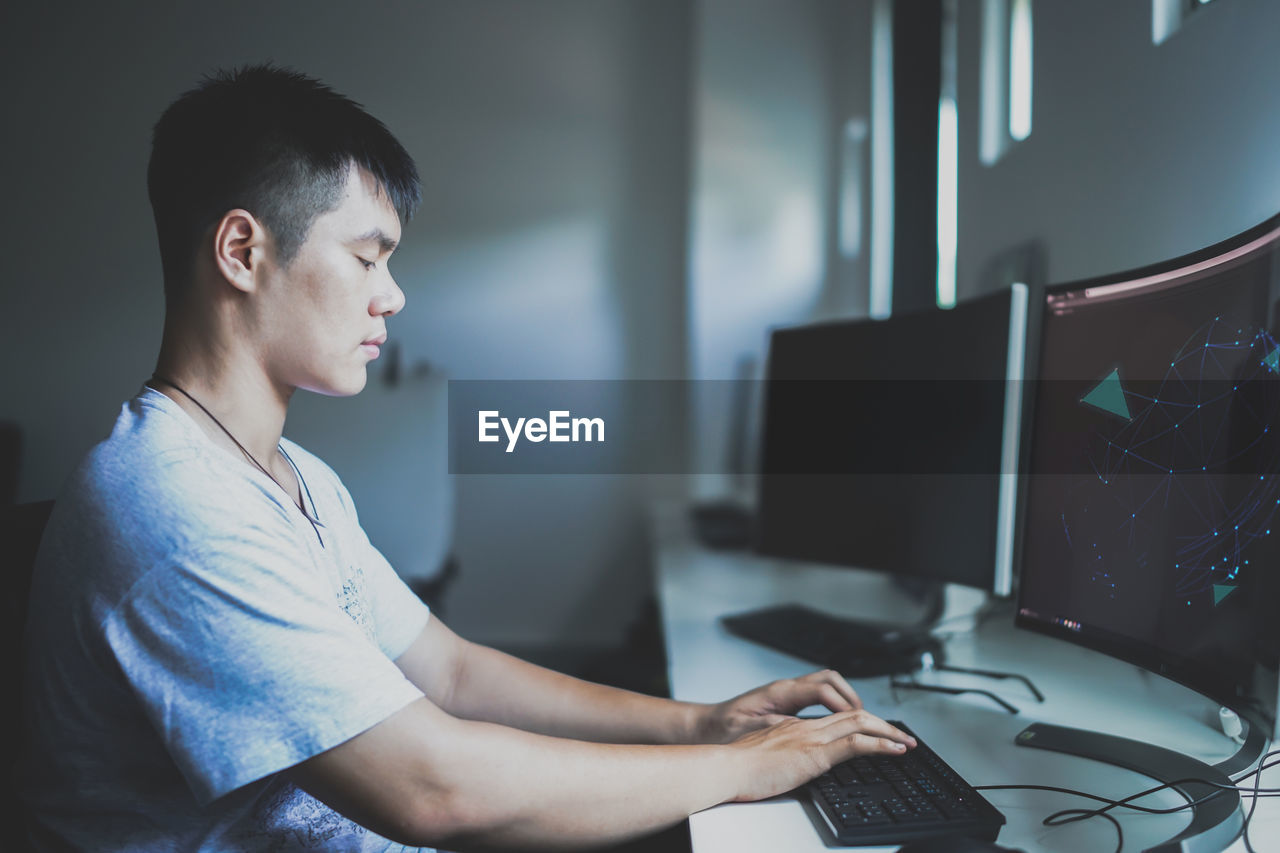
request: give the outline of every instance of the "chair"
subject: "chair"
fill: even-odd
[[[0,765],[3,769],[0,794],[3,804],[0,814],[5,828],[0,834],[0,849],[26,850],[24,813],[18,794],[16,767],[22,732],[22,639],[28,611],[28,602],[36,553],[53,506],[53,500],[9,506],[0,509],[0,552],[5,562],[5,594],[0,597],[0,617],[2,621],[3,645],[1,679],[9,686],[0,705],[0,729],[6,736],[0,738]]]

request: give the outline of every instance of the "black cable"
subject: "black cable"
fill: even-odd
[[[1265,790],[1260,788],[1262,771],[1280,762],[1264,763],[1274,755],[1280,755],[1280,749],[1266,754],[1259,760],[1254,782],[1253,793],[1253,799],[1244,820],[1241,832],[1242,839],[1247,853],[1256,853],[1250,842],[1249,835],[1249,827],[1260,796],[1260,791]],[[1237,782],[1248,776],[1242,776]],[[1264,744],[1264,752],[1266,747]]]
[[[1053,786],[1035,785],[989,785],[987,786],[974,786],[976,790],[1040,790],[1083,797],[1115,805],[1117,802],[1108,798],[1076,790]],[[1122,853],[1123,847],[1123,832],[1121,826],[1116,818],[1099,810],[1095,815],[1103,817],[1112,823],[1117,832],[1117,844],[1116,853]],[[1053,826],[1059,825],[1059,822],[1052,822],[1054,817],[1065,812],[1057,812],[1041,821],[1044,825]],[[1137,810],[1145,810],[1141,806],[1125,806]],[[1067,812],[1074,812],[1082,810],[1063,810]],[[1089,816],[1095,816],[1092,812]]]
[[[1150,814],[1172,814],[1203,803],[1219,795],[1226,790],[1236,790],[1252,796],[1258,796],[1271,798],[1280,797],[1280,788],[1243,788],[1233,785],[1227,785],[1200,778],[1186,778],[1168,782],[1118,800],[1068,788],[1040,785],[997,785],[975,786],[975,790],[1004,790],[1008,789],[1041,790],[1079,796],[1108,804],[1107,809],[1119,807]],[[1173,786],[1189,783],[1196,783],[1221,789],[1205,796],[1168,809],[1160,809],[1136,805],[1130,802]],[[1238,782],[1256,775],[1260,784],[1260,773],[1279,764],[1279,760],[1268,764],[1263,764],[1257,769],[1241,776],[1233,781]],[[1263,757],[1262,761],[1279,754],[1278,750]]]
[[[1256,793],[1260,784],[1261,776],[1260,772],[1255,778],[1255,784],[1254,789],[1255,793],[1249,809],[1246,813],[1242,828],[1241,835],[1246,853],[1256,853],[1250,842],[1249,835],[1249,829],[1250,823],[1257,805],[1259,795]]]
[[[1117,818],[1103,811],[1097,811],[1069,809],[1060,811],[1044,819],[1041,824],[1048,826],[1056,826],[1077,820],[1082,820],[1093,816],[1103,817],[1111,823],[1117,832],[1117,845],[1115,853],[1122,853],[1124,845],[1122,828]],[[1071,814],[1077,814],[1080,816],[1055,821],[1054,818]]]
[[[1280,797],[1280,788],[1261,788],[1261,773],[1279,764],[1280,760],[1267,763],[1268,759],[1280,755],[1280,749],[1261,756],[1256,769],[1231,780],[1237,784],[1230,786],[1204,779],[1190,778],[1171,781],[1118,800],[1068,788],[1040,785],[998,785],[974,786],[976,790],[1041,790],[1078,796],[1106,803],[1103,809],[1067,809],[1051,814],[1041,822],[1047,826],[1055,826],[1099,816],[1108,819],[1117,830],[1118,840],[1117,853],[1123,851],[1123,833],[1119,822],[1107,812],[1114,808],[1120,807],[1149,814],[1170,814],[1192,808],[1220,795],[1224,790],[1242,791],[1254,798],[1243,822],[1242,830],[1247,853],[1255,853],[1248,840],[1248,828],[1259,797]],[[1202,797],[1165,810],[1135,805],[1132,801],[1174,786],[1193,782],[1221,789]],[[1256,777],[1252,788],[1239,788],[1238,783],[1251,777]]]

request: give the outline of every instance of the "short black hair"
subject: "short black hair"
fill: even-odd
[[[409,220],[422,200],[419,178],[413,159],[384,125],[350,100],[312,77],[268,63],[206,73],[197,86],[174,100],[154,126],[148,174],[148,190],[157,227],[166,297],[173,301],[188,280],[204,232],[228,211],[240,207],[255,215],[274,238],[278,262],[286,267],[295,257],[317,216],[339,205],[352,163],[373,176],[404,222]]]

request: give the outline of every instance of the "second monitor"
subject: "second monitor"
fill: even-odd
[[[833,322],[774,331],[771,341],[766,383],[757,549],[764,554],[875,570],[942,583],[957,583],[1005,595],[1010,594],[1018,424],[1027,304],[1026,287],[1016,284],[1012,289],[963,303],[952,310],[897,315],[888,319]]]

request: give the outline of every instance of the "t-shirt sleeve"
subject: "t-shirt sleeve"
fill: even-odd
[[[108,645],[168,751],[202,805],[248,783],[294,765],[366,731],[423,695],[346,613],[336,606],[331,584],[318,573],[287,526],[269,518],[262,523],[241,525],[234,533],[204,538],[152,567],[109,614],[103,626]]]

